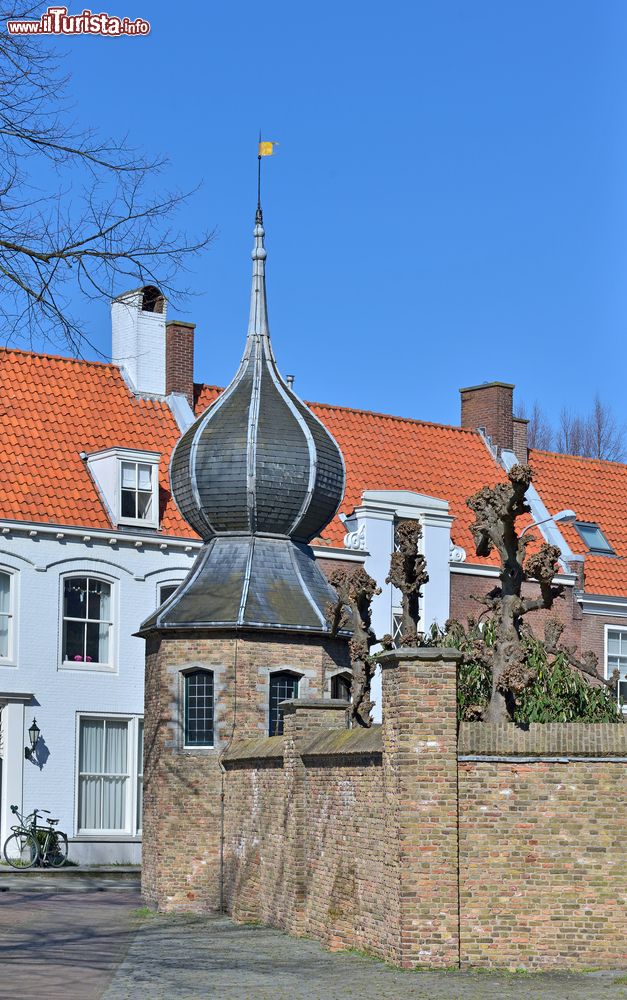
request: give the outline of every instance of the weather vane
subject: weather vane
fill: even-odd
[[[266,141],[261,139],[261,132],[260,130],[258,145],[258,190],[257,213],[257,222],[261,223],[262,219],[261,200],[261,163],[262,157],[274,155],[275,147],[279,144],[273,141]]]

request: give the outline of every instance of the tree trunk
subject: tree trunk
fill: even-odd
[[[506,700],[503,694],[496,689],[494,679],[491,699],[484,716],[484,721],[494,723],[513,722],[512,718],[508,709]]]

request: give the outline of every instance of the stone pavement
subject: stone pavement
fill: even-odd
[[[627,976],[611,973],[520,975],[456,972],[399,972],[380,962],[356,954],[329,953],[312,941],[291,938],[280,932],[257,926],[234,925],[227,918],[204,918],[178,915],[145,919],[103,1000],[233,1000],[463,1000],[509,1000],[514,997],[529,1000],[607,1000],[627,997]]]
[[[0,1000],[99,1000],[120,963],[138,924],[133,912],[142,905],[137,880],[98,877],[63,879],[58,875],[23,878],[19,873],[12,876],[3,873],[0,883]]]
[[[401,972],[358,954],[329,953],[313,941],[295,939],[263,927],[234,925],[229,919],[175,915],[150,915],[142,909],[137,878],[104,875],[62,879],[56,875],[25,879],[19,874],[0,879],[0,1000],[200,1000],[389,1000],[623,1000],[627,1000],[627,975],[618,973],[520,975],[456,972]]]

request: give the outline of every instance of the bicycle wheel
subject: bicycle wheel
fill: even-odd
[[[31,868],[37,863],[39,856],[39,847],[36,839],[31,833],[25,832],[17,832],[8,837],[4,845],[4,856],[7,863],[15,868],[22,869]]]
[[[56,839],[55,842],[50,844],[46,859],[52,867],[62,867],[66,862],[68,854],[68,842],[66,834],[60,831],[53,831]]]

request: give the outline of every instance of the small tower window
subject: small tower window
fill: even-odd
[[[351,677],[347,674],[339,674],[332,677],[331,684],[331,696],[335,699],[339,699],[350,702],[351,698]]]
[[[184,746],[189,747],[212,747],[214,743],[214,681],[212,671],[196,670],[185,675],[184,682],[184,706],[185,710],[184,733]]]
[[[270,676],[269,723],[269,736],[283,735],[283,713],[280,707],[281,701],[298,698],[299,679],[297,675],[287,672],[278,672]]]

